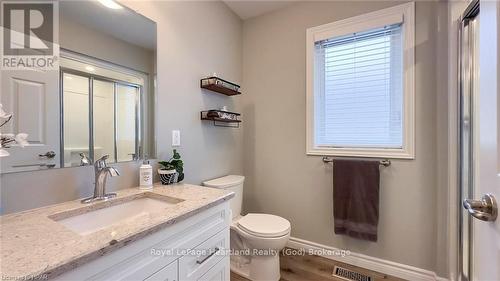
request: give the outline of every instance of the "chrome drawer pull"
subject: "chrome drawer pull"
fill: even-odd
[[[201,260],[197,260],[196,262],[197,264],[201,264],[203,263],[219,251],[219,249],[217,246],[212,253],[211,253],[207,256]]]

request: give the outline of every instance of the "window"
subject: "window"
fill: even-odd
[[[414,124],[413,47],[414,26],[413,22],[414,4],[410,3],[310,29],[307,32],[307,132],[307,153],[313,155],[327,155],[373,157],[414,158]]]

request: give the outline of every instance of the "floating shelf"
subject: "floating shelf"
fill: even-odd
[[[200,112],[200,116],[201,120],[205,120],[212,121],[214,126],[225,127],[239,128],[239,125],[242,121],[238,118],[240,118],[241,114],[232,112],[217,110],[210,110],[208,111],[202,111]],[[223,117],[226,116],[228,117]]]
[[[217,77],[208,77],[200,80],[200,87],[211,91],[229,96],[238,95],[242,93],[239,90],[240,86],[236,84]]]

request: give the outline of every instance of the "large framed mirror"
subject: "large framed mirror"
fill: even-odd
[[[14,144],[5,149],[10,156],[0,158],[0,173],[6,173],[84,166],[105,155],[109,155],[108,162],[113,163],[132,161],[143,158],[155,158],[156,152],[154,118],[155,114],[156,72],[156,24],[151,20],[125,7],[118,5],[111,7],[103,5],[101,1],[60,1],[58,5],[59,15],[59,68],[55,70],[2,70],[2,85],[1,102],[5,111],[13,114],[10,121],[2,127],[2,134],[8,133],[15,134],[22,132],[28,134],[28,145],[21,147]]]

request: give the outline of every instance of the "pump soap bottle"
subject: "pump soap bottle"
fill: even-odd
[[[139,188],[142,190],[149,190],[153,188],[153,170],[151,164],[150,166],[149,160],[144,160],[142,165],[140,167],[140,172],[139,174],[140,178],[139,180],[140,184]]]

